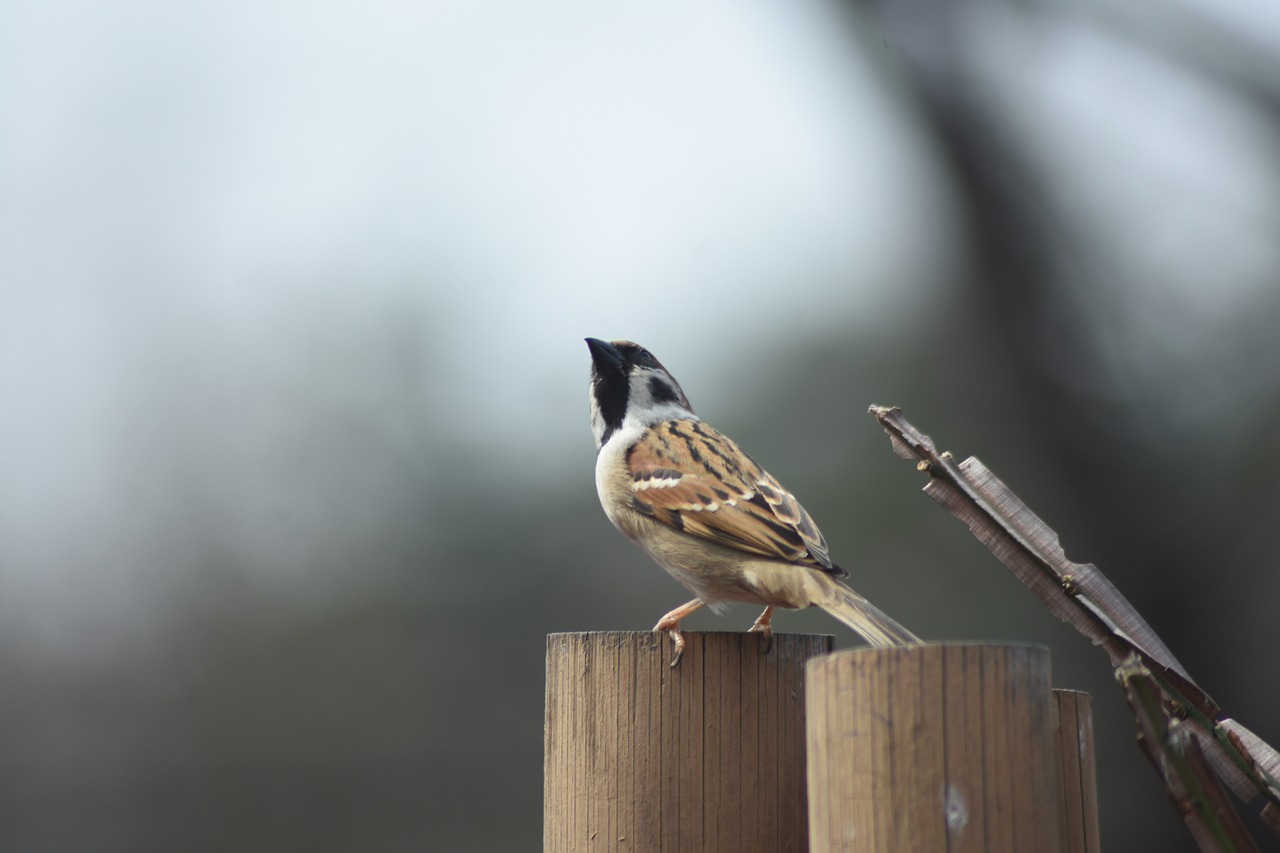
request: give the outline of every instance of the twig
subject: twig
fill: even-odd
[[[1245,803],[1260,793],[1268,800],[1262,817],[1280,834],[1280,753],[1233,720],[1223,717],[1219,706],[1195,682],[1141,615],[1094,565],[1068,561],[1055,533],[974,456],[957,463],[949,452],[939,452],[930,437],[913,427],[896,407],[872,406],[870,411],[886,430],[899,457],[917,460],[917,468],[930,476],[924,491],[955,515],[1054,614],[1104,649],[1126,689],[1126,695],[1144,733],[1144,749],[1203,850],[1257,850],[1227,799],[1218,796],[1223,782]],[[1177,732],[1180,749],[1173,751],[1160,732]]]

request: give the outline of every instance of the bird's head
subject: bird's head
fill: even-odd
[[[598,451],[606,443],[612,434],[622,428],[624,421],[633,420],[639,425],[646,426],[668,419],[693,417],[693,413],[687,398],[676,380],[648,350],[630,341],[607,342],[593,338],[586,338],[592,357],[592,369],[590,385],[590,403],[592,427]]]

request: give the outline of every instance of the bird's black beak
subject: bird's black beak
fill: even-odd
[[[611,344],[602,340],[593,338],[586,338],[585,340],[589,348],[595,366],[598,372],[606,370],[618,371],[623,368],[623,358],[620,352]]]

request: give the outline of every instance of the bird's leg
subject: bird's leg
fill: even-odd
[[[771,621],[775,608],[773,605],[768,605],[764,611],[755,621],[748,632],[760,632],[764,634],[766,638],[766,645],[765,650],[766,654],[771,648],[772,642],[772,630]]]
[[[681,658],[685,643],[679,629],[679,622],[684,618],[703,606],[704,602],[698,597],[665,614],[654,627],[653,631],[665,631],[669,633],[673,641],[675,654],[670,667],[677,666]]]

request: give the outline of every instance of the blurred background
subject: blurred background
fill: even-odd
[[[1047,615],[959,524],[919,492],[923,478],[893,454],[866,406],[891,403],[957,456],[978,455],[1060,532],[1070,558],[1099,564],[1226,710],[1273,744],[1280,741],[1274,614],[1280,583],[1280,161],[1280,7],[1265,0],[883,0],[872,2],[539,3],[9,2],[0,11],[0,850],[22,851],[529,850],[540,849],[543,643],[549,631],[647,628],[686,594],[609,526],[596,502],[586,396],[587,336],[639,340],[675,372],[700,413],[736,439],[803,499],[860,590],[926,638],[1023,640],[1052,646],[1056,684],[1094,693],[1104,843],[1108,849],[1194,850],[1144,757],[1103,654]],[[780,614],[778,629],[853,636],[823,614]],[[745,630],[754,610],[691,618],[693,629]]]

